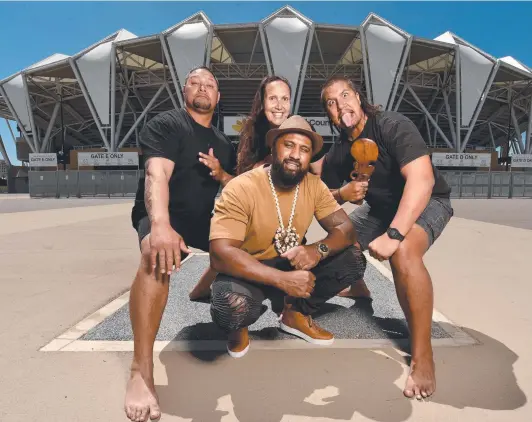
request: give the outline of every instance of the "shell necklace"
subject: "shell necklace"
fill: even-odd
[[[300,238],[292,224],[295,213],[295,208],[297,201],[299,189],[299,183],[297,184],[288,225],[286,228],[284,226],[277,193],[274,186],[271,175],[271,166],[268,172],[269,181],[276,207],[280,227],[276,230],[274,238],[274,246],[276,250],[280,255],[292,248],[299,245],[299,238]]]

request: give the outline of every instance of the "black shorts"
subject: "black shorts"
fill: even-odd
[[[170,222],[171,226],[176,232],[182,236],[187,246],[207,252],[209,251],[209,243],[210,221],[209,219],[199,219],[192,221],[185,219],[180,219],[170,216]],[[144,238],[151,232],[151,223],[148,216],[143,216],[134,226],[138,232],[139,246]]]

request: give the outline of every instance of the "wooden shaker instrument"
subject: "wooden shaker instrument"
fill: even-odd
[[[369,180],[375,169],[373,164],[377,161],[379,152],[377,144],[369,138],[361,138],[354,141],[351,147],[350,152],[354,160],[353,169],[350,174],[351,179],[358,182],[369,181]],[[354,203],[358,205],[362,204],[363,200]]]

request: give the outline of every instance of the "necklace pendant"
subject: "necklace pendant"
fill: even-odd
[[[274,246],[277,251],[280,255],[293,248],[294,247],[298,246],[300,237],[293,226],[289,228],[285,229],[278,228],[274,237]]]
[[[299,184],[296,186],[288,227],[284,228],[278,197],[271,177],[271,168],[268,172],[269,181],[273,196],[280,225],[275,232],[273,242],[275,248],[279,255],[283,254],[290,249],[299,245],[299,240],[300,236],[292,225],[292,221],[295,214],[295,208],[297,201],[299,189]]]

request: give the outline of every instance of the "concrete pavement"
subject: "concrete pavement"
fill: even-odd
[[[530,250],[532,231],[525,228],[532,217],[532,200],[455,200],[456,216],[425,258],[434,283],[436,308],[481,343],[475,346],[435,348],[438,390],[430,402],[409,401],[401,395],[407,371],[403,352],[393,349],[252,350],[243,360],[233,360],[217,353],[164,351],[156,356],[155,378],[163,412],[162,421],[282,422],[405,421],[529,421],[532,413],[528,398],[532,393],[532,332]],[[89,207],[0,213],[0,297],[2,345],[0,349],[0,421],[34,421],[50,418],[72,421],[126,421],[122,408],[125,384],[131,357],[131,352],[40,352],[40,348],[129,289],[139,257],[136,236],[129,222],[130,203],[98,205]],[[501,210],[510,212],[505,218]]]

